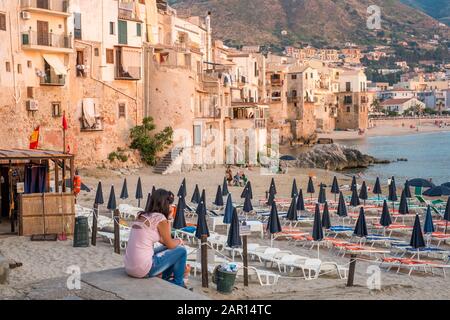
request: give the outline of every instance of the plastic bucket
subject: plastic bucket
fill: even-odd
[[[76,247],[89,247],[90,243],[89,238],[89,228],[88,221],[87,217],[77,217],[75,220],[74,236],[73,241],[73,246]]]
[[[220,269],[216,269],[214,279],[217,286],[217,291],[224,294],[228,294],[232,293],[234,286],[237,274],[237,272],[233,272],[221,271]]]

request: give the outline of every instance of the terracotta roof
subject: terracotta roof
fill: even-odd
[[[390,99],[385,101],[380,104],[382,105],[396,105],[403,104],[409,101],[414,98],[406,98],[404,99]]]

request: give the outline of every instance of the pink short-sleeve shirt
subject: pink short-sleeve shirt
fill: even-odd
[[[163,214],[157,213],[143,215],[145,222],[135,222],[131,230],[130,237],[128,243],[124,260],[125,268],[126,271],[129,276],[137,278],[145,278],[150,271],[153,263],[152,259],[154,254],[154,244],[160,241],[160,235],[157,228],[160,222],[167,220]]]

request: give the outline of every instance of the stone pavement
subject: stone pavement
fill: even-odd
[[[46,280],[32,285],[28,288],[21,290],[23,294],[22,299],[41,300],[210,300],[206,296],[180,288],[158,278],[146,279],[134,279],[127,276],[122,268],[80,275],[81,277],[81,290],[69,290],[67,287],[67,278],[61,278]]]

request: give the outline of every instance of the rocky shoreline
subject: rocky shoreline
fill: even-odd
[[[350,148],[336,144],[331,144],[329,145],[317,145],[310,150],[298,156],[296,161],[283,161],[285,165],[290,167],[324,169],[334,171],[340,171],[359,168],[367,168],[375,164],[388,164],[392,162],[389,160],[377,159],[369,155],[364,154],[356,149]]]

